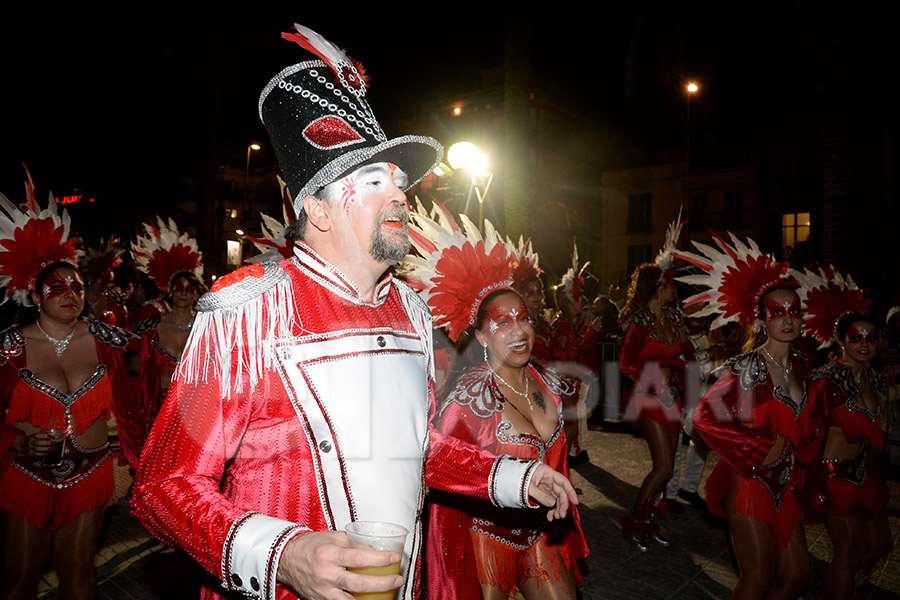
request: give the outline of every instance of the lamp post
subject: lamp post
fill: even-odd
[[[685,198],[684,203],[688,206],[690,206],[690,145],[690,113],[691,99],[694,94],[698,92],[699,88],[695,82],[688,82],[685,89],[687,93],[686,104],[686,177]]]
[[[479,203],[479,231],[483,233],[483,204],[493,179],[493,174],[486,171],[487,159],[475,145],[470,142],[458,142],[450,147],[448,151],[448,160],[452,169],[459,169],[467,171],[470,177],[470,185],[467,200],[467,207],[473,191],[476,195]],[[483,190],[479,188],[478,177],[484,179]]]

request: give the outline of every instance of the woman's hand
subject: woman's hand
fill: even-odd
[[[16,438],[12,446],[15,451],[30,457],[43,457],[48,454],[54,442],[49,432],[40,431],[30,435],[23,434]]]

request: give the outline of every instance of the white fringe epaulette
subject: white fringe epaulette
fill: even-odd
[[[393,282],[398,291],[406,313],[419,337],[423,342],[426,360],[426,372],[430,379],[434,380],[433,341],[433,318],[430,308],[421,296],[405,283],[394,277]]]
[[[228,399],[232,393],[244,393],[253,390],[263,377],[263,373],[273,367],[275,341],[292,335],[294,325],[293,294],[290,279],[278,262],[265,262],[254,266],[265,269],[261,276],[250,275],[222,289],[205,294],[199,301],[197,307],[198,312],[176,375],[182,383],[206,382],[212,377],[219,379],[223,396]],[[233,370],[233,359],[236,354],[238,361]]]

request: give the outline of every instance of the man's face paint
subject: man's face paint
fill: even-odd
[[[41,291],[41,298],[46,301],[59,298],[69,292],[71,292],[79,299],[83,298],[84,294],[84,284],[80,276],[75,272],[69,269],[57,269],[50,274],[44,281]]]
[[[799,320],[802,316],[802,312],[799,299],[797,295],[789,292],[790,297],[785,296],[775,293],[768,295],[764,298],[764,304],[765,318],[767,322],[788,316]]]

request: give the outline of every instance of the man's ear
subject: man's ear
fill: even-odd
[[[325,200],[312,196],[306,196],[303,201],[303,207],[308,219],[308,223],[318,230],[323,232],[330,230],[332,225],[327,203]]]

